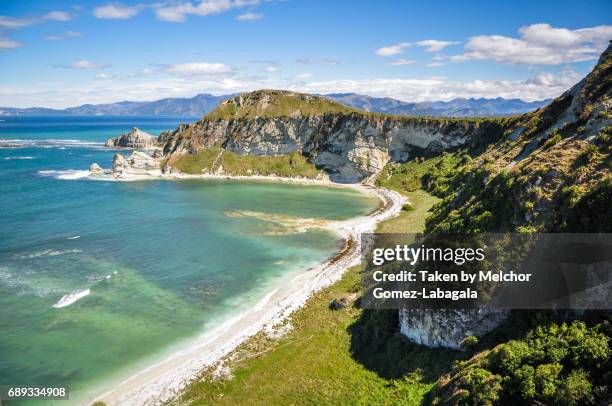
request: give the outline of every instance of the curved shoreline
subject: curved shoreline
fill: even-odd
[[[128,179],[116,179],[123,181],[153,179],[181,179],[196,178],[280,182],[354,188],[366,193],[377,195],[382,202],[382,206],[368,215],[344,221],[331,222],[330,226],[346,243],[338,254],[315,267],[299,274],[282,286],[277,287],[258,302],[253,308],[226,321],[214,329],[203,334],[185,348],[175,352],[163,360],[135,374],[91,401],[102,401],[109,405],[130,405],[134,404],[153,405],[160,404],[177,396],[188,383],[199,376],[201,371],[226,357],[241,344],[262,330],[271,328],[285,320],[296,310],[302,306],[314,293],[336,282],[348,268],[359,263],[361,254],[361,233],[373,232],[379,222],[398,215],[406,199],[398,193],[384,189],[360,184],[339,184],[324,180],[255,176],[257,177],[216,175],[180,175],[175,174],[163,176],[132,176]]]

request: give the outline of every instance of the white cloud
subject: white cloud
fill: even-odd
[[[45,36],[42,38],[46,40],[53,41],[62,40],[68,38],[74,38],[82,36],[83,35],[79,32],[71,31],[67,31],[63,33],[58,35],[51,35]]]
[[[471,37],[465,46],[465,54],[453,56],[452,60],[457,61],[490,59],[502,63],[555,65],[597,59],[602,50],[607,46],[608,41],[612,36],[612,26],[608,25],[582,29],[572,30],[552,27],[548,24],[534,24],[520,29],[521,39],[497,35],[484,35]]]
[[[238,21],[243,21],[252,22],[260,20],[263,18],[263,14],[257,13],[248,12],[240,15],[237,18]]]
[[[568,88],[579,81],[581,79],[581,75],[577,72],[571,69],[567,69],[555,74],[547,72],[542,72],[538,73],[535,77],[526,82],[531,83],[538,85],[553,87],[558,86]]]
[[[24,27],[36,24],[36,20],[34,19],[24,18],[20,19],[6,16],[0,16],[0,28],[5,29],[15,29]]]
[[[103,19],[127,19],[131,18],[135,16],[139,13],[142,8],[141,6],[125,6],[118,3],[109,4],[95,8],[93,14],[96,18]]]
[[[82,60],[66,65],[56,65],[56,67],[71,69],[83,69],[81,70],[97,69],[109,67],[110,65],[106,64],[102,64],[94,63],[90,61],[86,60]]]
[[[72,15],[69,13],[61,11],[53,11],[48,13],[43,17],[43,18],[47,20],[58,21],[64,22],[69,21],[72,19]]]
[[[415,61],[410,59],[402,58],[399,59],[391,62],[390,61],[389,65],[397,66],[413,64]]]
[[[190,63],[171,65],[164,68],[164,72],[180,76],[191,76],[212,75],[227,74],[231,72],[231,69],[225,65],[220,63],[215,63],[198,62],[194,63]]]
[[[145,76],[151,75],[155,72],[152,69],[148,68],[143,68],[137,72],[138,75]]]
[[[95,78],[99,80],[104,80],[111,79],[115,78],[115,75],[104,73],[99,73],[97,74],[96,74]]]
[[[280,70],[278,66],[274,65],[272,65],[265,67],[264,71],[272,73],[274,72],[278,72]]]
[[[444,66],[445,64],[441,62],[432,62],[427,64],[426,63],[426,67],[437,67]]]
[[[331,58],[318,59],[314,60],[309,58],[299,58],[295,60],[295,63],[299,65],[313,65],[330,66],[334,66],[339,65],[342,61],[339,59],[329,59]]]
[[[407,42],[404,42],[393,45],[379,48],[374,52],[378,55],[381,56],[390,56],[402,53],[403,52],[405,48],[409,47],[411,44]]]
[[[185,21],[188,15],[193,15],[206,16],[214,14],[218,14],[229,10],[258,5],[261,0],[205,0],[195,4],[187,2],[171,6],[158,6],[155,11],[157,18],[164,21],[171,22],[181,22]]]
[[[516,98],[531,101],[557,97],[580,79],[579,74],[573,71],[565,71],[558,74],[542,73],[529,80],[477,80],[466,82],[455,82],[442,78],[414,79],[375,79],[353,80],[336,80],[294,85],[293,90],[303,91],[311,93],[356,93],[379,97],[390,97],[405,101],[413,102],[443,100],[450,100],[461,97],[468,98],[493,98],[500,97],[509,99]]]
[[[298,80],[302,81],[311,78],[313,75],[311,73],[305,72],[303,73],[297,74],[295,77],[296,80]]]
[[[24,44],[18,41],[13,40],[7,37],[0,36],[0,50],[7,50],[19,48],[23,46]]]
[[[453,41],[443,41],[431,39],[429,40],[425,40],[417,42],[416,45],[423,47],[426,47],[426,52],[438,52],[450,45],[458,44],[461,42]]]

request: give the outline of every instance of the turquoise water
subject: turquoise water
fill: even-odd
[[[0,222],[0,385],[68,385],[74,398],[95,392],[100,383],[118,379],[182,341],[199,334],[249,306],[265,295],[274,282],[317,264],[337,251],[339,240],[327,230],[313,228],[301,233],[278,224],[285,216],[342,220],[366,213],[376,207],[377,199],[346,189],[268,183],[207,180],[116,182],[72,179],[93,162],[109,168],[114,150],[103,148],[102,142],[135,126],[155,134],[190,119],[171,117],[0,117]]]

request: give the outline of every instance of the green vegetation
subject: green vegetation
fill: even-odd
[[[522,404],[549,404],[568,405],[583,404],[593,395],[600,397],[606,389],[605,385],[612,380],[610,339],[611,327],[609,320],[603,320],[589,327],[583,322],[575,321],[570,324],[562,323],[551,323],[531,329],[524,338],[509,341],[466,361],[457,361],[452,374],[441,382],[436,389],[434,403],[463,405]]]
[[[294,152],[284,155],[272,156],[241,155],[225,150],[220,147],[204,148],[196,154],[181,155],[173,159],[170,164],[181,172],[189,174],[214,173],[219,173],[231,175],[260,175],[264,176],[271,175],[286,177],[295,177],[316,178],[323,174],[301,154]]]
[[[398,332],[397,311],[363,311],[354,303],[361,290],[360,267],[350,268],[340,281],[316,294],[290,320],[292,329],[279,340],[260,334],[249,340],[237,350],[225,366],[231,369],[230,376],[220,377],[214,375],[214,369],[207,371],[200,380],[188,386],[176,403],[229,405],[322,404],[346,405],[363,404],[392,404],[415,405],[422,403],[435,384],[439,375],[450,369],[452,361],[462,354],[451,350],[431,349],[411,343]],[[395,229],[404,232],[422,232],[425,217],[435,198],[420,190],[407,193],[415,210],[403,211],[399,218],[389,220],[379,225],[379,231]],[[330,310],[329,305],[332,299],[347,298],[352,304],[340,310]]]
[[[251,119],[259,117],[265,118],[280,117],[289,117],[299,112],[300,115],[335,114],[348,114],[360,111],[358,110],[325,98],[297,93],[273,90],[262,90],[242,95],[242,97],[247,98],[247,103],[239,107],[232,100],[222,103],[204,118],[211,120],[230,119]]]
[[[280,90],[260,90],[243,94],[224,102],[204,117],[205,120],[235,120],[265,118],[285,118],[294,116],[329,115],[357,115],[373,119],[391,119],[399,121],[424,122],[442,122],[450,126],[468,122],[486,125],[499,129],[506,123],[516,120],[520,116],[509,117],[461,118],[449,118],[418,116],[413,117],[363,111],[320,96],[306,94]]]
[[[562,140],[562,137],[558,130],[555,130],[550,133],[549,138],[544,141],[542,147],[543,149],[547,149],[552,146],[558,143]]]
[[[344,405],[367,404],[397,404],[418,405],[435,384],[437,376],[449,368],[457,352],[437,349],[430,349],[412,344],[397,332],[397,313],[388,311],[375,317],[353,306],[338,310],[329,310],[329,304],[332,299],[349,296],[360,290],[359,267],[354,267],[347,272],[341,281],[315,295],[304,307],[296,312],[291,320],[292,330],[280,339],[271,339],[262,334],[250,340],[235,353],[234,361],[230,362],[231,377],[215,378],[210,370],[200,381],[191,384],[178,400],[177,404],[254,405],[278,405],[283,404],[302,405],[323,404]]]

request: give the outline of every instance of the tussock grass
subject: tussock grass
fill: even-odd
[[[175,158],[170,164],[181,172],[189,174],[215,173],[222,168],[222,173],[236,176],[259,175],[266,176],[273,175],[285,177],[293,177],[316,178],[322,175],[322,171],[318,169],[302,155],[297,152],[276,156],[242,155],[216,147],[212,147],[201,150],[196,154],[183,155]]]

